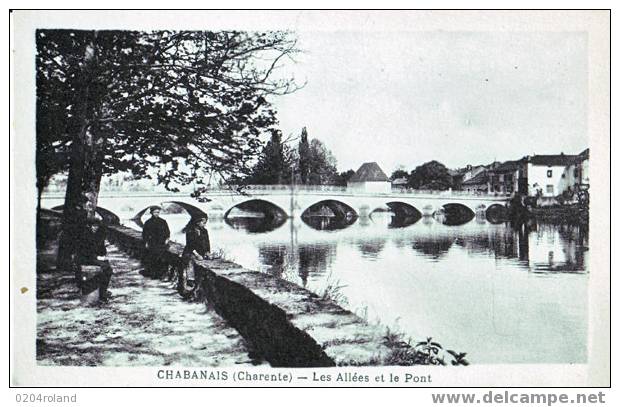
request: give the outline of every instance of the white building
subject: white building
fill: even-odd
[[[391,193],[391,183],[386,175],[376,162],[370,162],[368,163],[364,163],[356,172],[347,183],[347,189],[352,192],[373,193]]]
[[[545,198],[550,198],[555,197],[567,191],[575,191],[575,185],[580,183],[579,156],[561,154],[559,155],[536,155],[529,158],[527,168],[528,195],[533,196],[538,194]]]

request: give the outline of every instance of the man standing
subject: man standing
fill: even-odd
[[[142,237],[145,245],[145,255],[143,261],[145,267],[144,271],[144,275],[157,278],[164,276],[167,271],[168,267],[165,255],[170,235],[170,231],[167,223],[164,219],[160,218],[161,207],[157,206],[150,207],[151,217],[145,222],[142,233]]]

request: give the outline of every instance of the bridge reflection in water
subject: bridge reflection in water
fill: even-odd
[[[433,337],[450,348],[468,352],[468,359],[475,363],[584,363],[587,357],[588,229],[575,225],[491,223],[480,213],[464,224],[454,226],[442,223],[441,213],[434,217],[399,213],[399,209],[387,207],[360,217],[347,217],[346,210],[338,216],[338,209],[329,211],[318,208],[299,219],[292,219],[241,210],[231,211],[225,220],[210,218],[208,225],[213,247],[223,249],[227,255],[242,265],[290,280],[320,294],[328,287],[337,287],[337,297],[347,307],[371,320],[394,326],[397,320],[399,328],[415,338]],[[183,243],[185,238],[180,231],[190,216],[182,212],[164,214],[175,234],[173,238]]]

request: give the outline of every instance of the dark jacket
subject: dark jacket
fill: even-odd
[[[191,255],[194,250],[199,254],[203,256],[210,252],[210,243],[208,231],[204,228],[196,226],[192,226],[187,229],[186,234],[186,245],[183,254],[185,256]]]
[[[105,256],[107,252],[105,245],[106,233],[105,226],[99,225],[98,229],[93,232],[89,226],[84,227],[80,238],[77,244],[77,252],[80,263],[85,264],[97,260],[97,256]]]
[[[170,231],[167,223],[164,219],[152,217],[145,222],[142,233],[142,237],[143,241],[151,247],[155,247],[164,246],[166,241],[170,236]]]

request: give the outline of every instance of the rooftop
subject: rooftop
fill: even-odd
[[[517,160],[507,161],[500,164],[493,169],[494,172],[510,172],[517,171],[520,167],[522,164],[526,162],[524,159],[520,159],[522,160]]]
[[[486,184],[488,181],[488,174],[486,170],[485,170],[470,179],[466,181],[462,182],[462,185],[471,185]]]
[[[535,155],[530,157],[529,161],[532,165],[549,166],[565,166],[570,165],[574,163],[578,160],[579,156],[575,155],[567,155],[563,154],[556,155]]]
[[[390,182],[387,176],[376,162],[370,162],[362,164],[362,165],[351,178],[348,182],[377,182],[381,181],[386,182]]]

